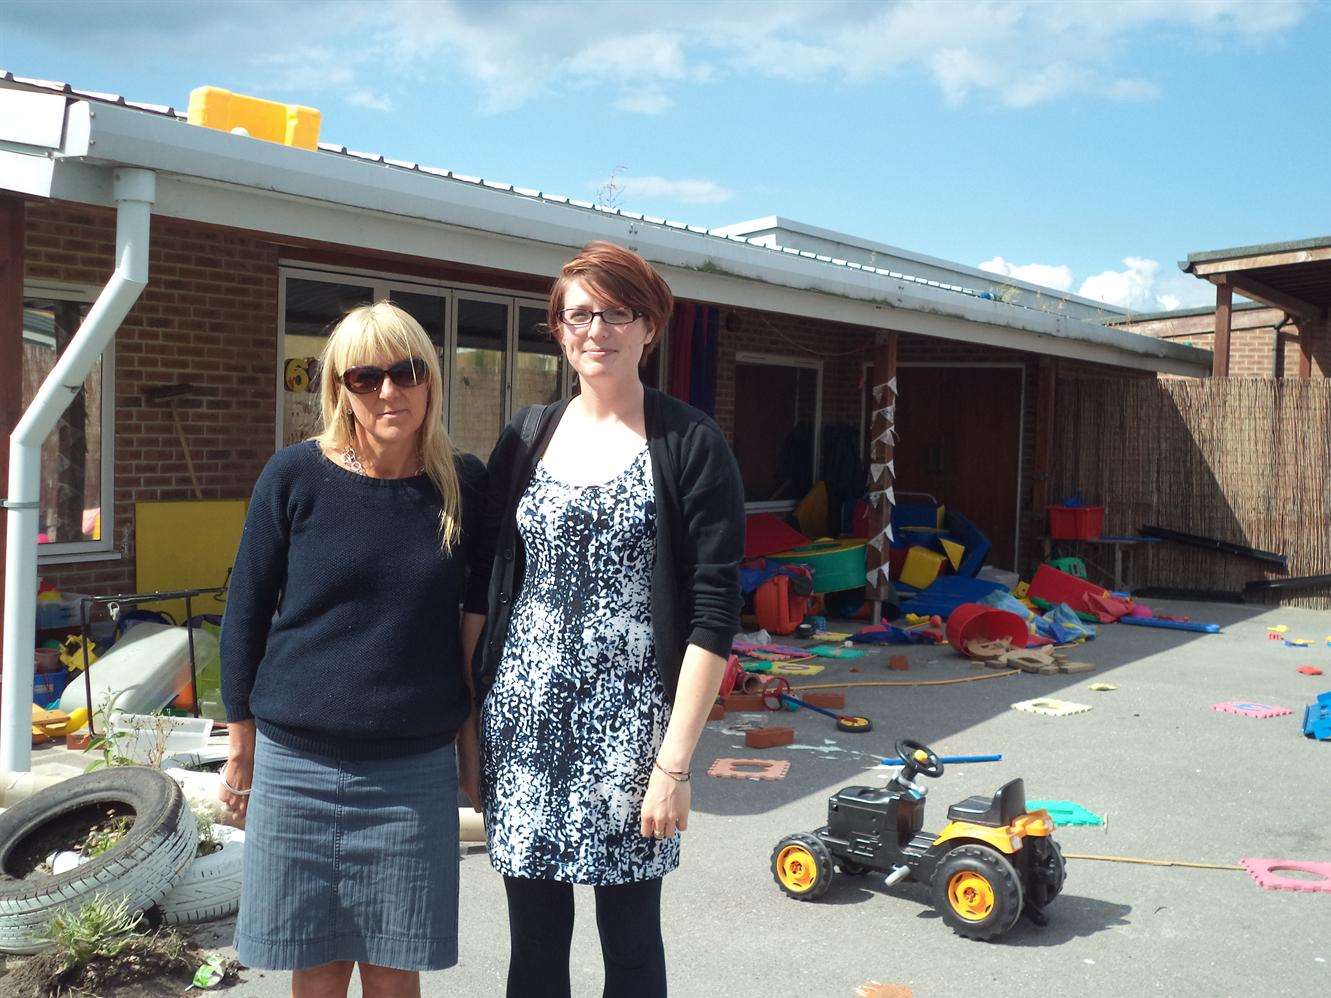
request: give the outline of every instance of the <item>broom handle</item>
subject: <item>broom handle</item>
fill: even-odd
[[[186,440],[174,400],[171,401],[170,408],[173,421],[187,466],[187,470],[192,484],[196,499],[202,502],[203,496],[196,475],[189,447]]]

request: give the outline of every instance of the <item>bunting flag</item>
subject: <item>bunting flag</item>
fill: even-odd
[[[888,426],[877,436],[873,440],[874,443],[883,442],[891,444],[895,444],[896,438],[895,430],[892,426]]]
[[[894,458],[887,462],[886,466],[889,473],[895,481]]]
[[[875,463],[871,462],[870,467],[871,478],[876,480],[882,475],[885,470],[891,472],[891,462],[881,463]]]
[[[895,376],[892,376],[887,383],[888,389],[892,392],[895,398],[897,391],[897,380]]]
[[[895,498],[893,488],[892,486],[888,486],[883,490],[882,494],[884,494],[889,505],[895,506]]]
[[[886,386],[879,384],[881,385],[875,385],[872,390],[873,398],[876,403],[880,403]]]
[[[895,405],[889,405],[876,411],[876,414],[884,418],[887,422],[891,423],[894,421],[895,409]]]
[[[884,535],[881,531],[880,533],[870,538],[867,543],[876,550],[882,552],[885,542]]]

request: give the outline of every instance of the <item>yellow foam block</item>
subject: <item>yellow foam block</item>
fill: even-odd
[[[900,576],[900,581],[909,586],[919,589],[927,588],[938,576],[947,560],[946,556],[926,548],[913,545],[908,551]]]
[[[954,570],[958,570],[965,553],[964,546],[954,541],[939,538],[948,559]]]
[[[281,103],[234,93],[226,89],[210,86],[203,86],[191,90],[187,117],[188,123],[228,132],[237,132],[250,137],[310,150],[316,149],[319,136],[321,117],[319,110],[298,105]]]

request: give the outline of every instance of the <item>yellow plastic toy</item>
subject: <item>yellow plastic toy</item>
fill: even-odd
[[[71,634],[66,637],[63,643],[63,649],[59,657],[63,665],[70,671],[78,671],[84,668],[84,638],[80,635]],[[100,656],[96,653],[94,643],[89,638],[87,642],[87,663],[95,663]]]
[[[191,91],[188,109],[188,123],[196,125],[308,150],[316,149],[320,132],[321,116],[318,110],[298,105],[281,103],[234,93],[226,89],[203,85]]]

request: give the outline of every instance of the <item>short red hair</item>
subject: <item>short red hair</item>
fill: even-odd
[[[574,281],[581,283],[591,294],[605,303],[632,308],[642,313],[652,334],[644,349],[644,359],[654,350],[664,331],[673,311],[673,295],[663,278],[645,259],[630,250],[605,241],[588,243],[577,256],[564,265],[551,290],[548,303],[548,323],[552,333],[560,329],[559,316],[568,287]]]

